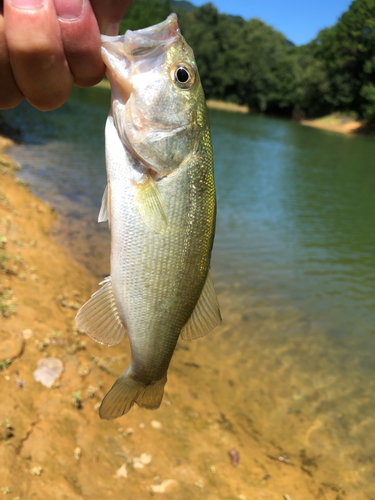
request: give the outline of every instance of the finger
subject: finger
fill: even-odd
[[[118,35],[119,24],[132,3],[132,0],[90,0],[99,25],[100,31],[102,34],[111,35]]]
[[[70,70],[74,77],[74,84],[85,87],[93,85],[99,82],[104,77],[105,67],[101,57],[101,42],[98,24],[90,4],[89,0],[54,0],[56,12],[58,17],[65,54]]]
[[[9,59],[9,54],[6,42],[5,35],[4,18],[1,12],[0,15],[0,73],[1,77],[0,84],[0,109],[8,109],[14,107],[20,103],[23,97],[23,96],[15,81]]]
[[[57,108],[65,102],[69,95],[73,84],[73,78],[64,54],[63,45],[59,25],[54,7],[53,0],[4,0],[5,35],[10,56],[10,61],[15,79],[19,88],[28,101],[34,106],[41,110],[48,110]]]

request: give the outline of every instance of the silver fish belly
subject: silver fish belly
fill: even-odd
[[[127,33],[121,37],[103,37],[103,55],[112,89],[112,104],[106,127],[106,158],[108,183],[98,221],[108,220],[111,231],[111,276],[103,281],[102,286],[80,310],[76,319],[77,325],[98,342],[110,345],[119,344],[127,330],[131,349],[131,362],[104,399],[100,409],[100,418],[113,419],[127,413],[135,402],[142,407],[153,409],[160,406],[167,377],[167,371],[179,336],[189,340],[205,335],[221,322],[221,317],[209,267],[215,227],[216,206],[211,139],[204,97],[192,52],[180,34],[176,17],[173,13],[163,23],[146,29]]]

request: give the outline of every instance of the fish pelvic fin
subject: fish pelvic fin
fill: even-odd
[[[112,287],[111,277],[109,276],[99,284],[104,285],[96,292],[92,296],[80,309],[76,317],[76,325],[80,328],[93,339],[100,343],[111,346],[119,343],[123,338],[126,332],[125,326],[121,321],[118,312]]]
[[[215,291],[211,271],[209,270],[201,295],[193,312],[187,323],[183,327],[180,334],[183,340],[193,340],[204,336],[220,324],[222,320],[218,300]]]
[[[167,381],[166,375],[159,381],[146,385],[133,379],[126,370],[116,381],[109,392],[106,395],[99,409],[99,414],[101,419],[112,420],[122,416],[130,410],[134,403],[137,403],[140,407],[148,409],[156,409],[160,407],[164,392],[164,387]]]

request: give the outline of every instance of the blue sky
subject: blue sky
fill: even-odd
[[[240,15],[246,19],[256,17],[260,19],[280,31],[290,40],[297,45],[305,44],[315,37],[320,29],[333,25],[345,10],[349,8],[352,0],[228,0],[211,0],[221,13]],[[191,0],[193,4],[200,6],[210,0]]]

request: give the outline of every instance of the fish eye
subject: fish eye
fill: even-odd
[[[172,70],[172,74],[173,80],[179,87],[185,89],[190,88],[194,84],[195,80],[195,73],[193,69],[190,65],[186,64],[179,64]]]

